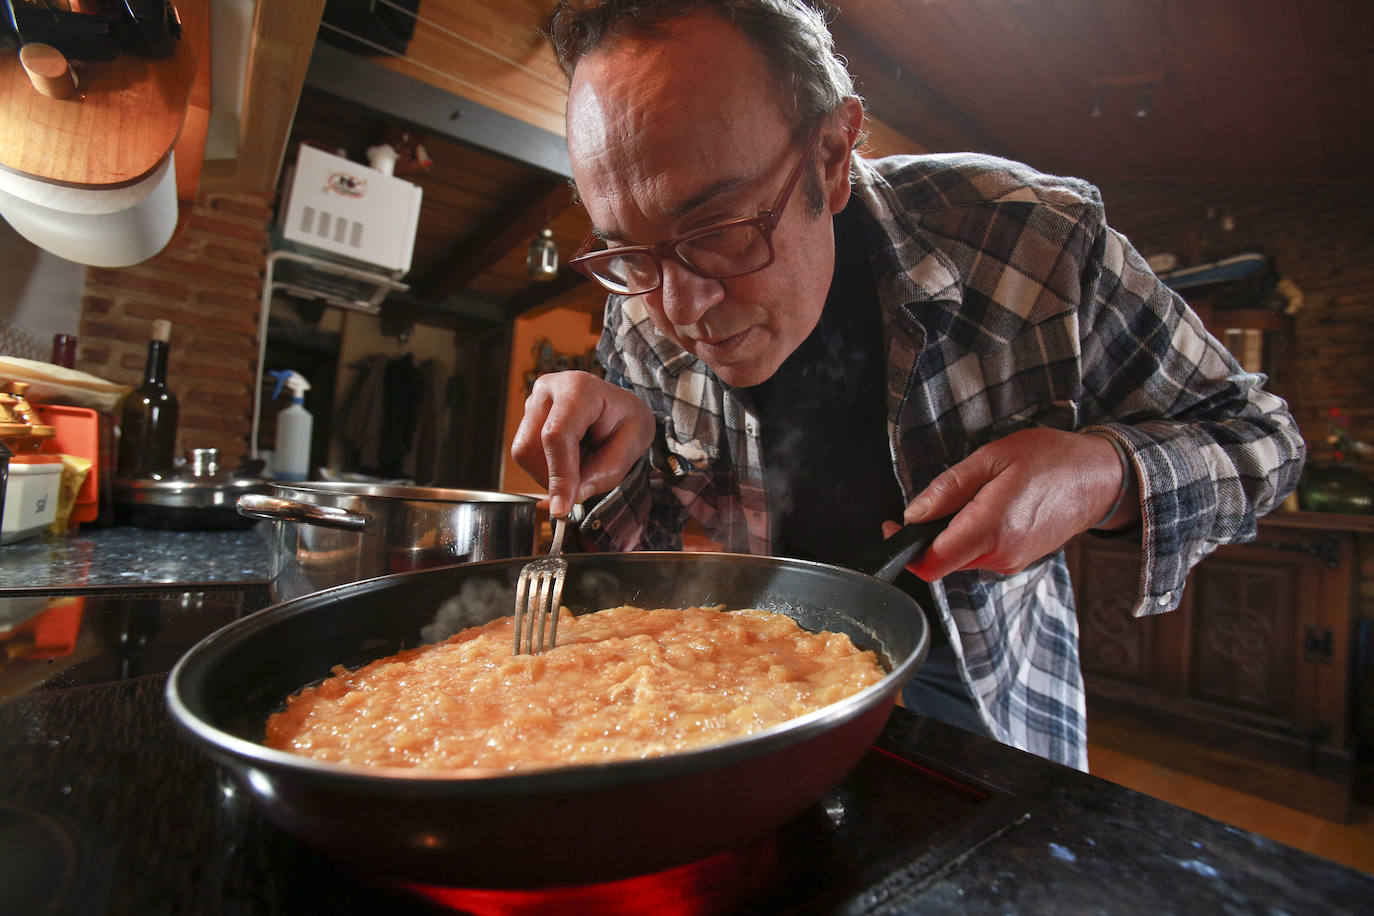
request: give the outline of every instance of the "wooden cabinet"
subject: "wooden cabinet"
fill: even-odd
[[[1130,608],[1138,583],[1139,549],[1135,543],[1083,536],[1067,549],[1078,609],[1082,663],[1087,691],[1089,735],[1094,742],[1337,820],[1348,818],[1354,769],[1352,749],[1352,638],[1358,572],[1357,539],[1374,535],[1374,518],[1299,512],[1278,512],[1261,521],[1258,538],[1252,543],[1222,547],[1193,569],[1177,611],[1135,619]]]

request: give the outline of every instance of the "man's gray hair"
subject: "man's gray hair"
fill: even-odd
[[[836,51],[825,19],[829,9],[817,7],[807,0],[560,0],[549,22],[548,31],[559,65],[570,80],[579,60],[611,39],[627,34],[653,34],[667,21],[697,11],[712,12],[735,24],[762,53],[772,69],[780,100],[799,132],[818,117],[834,112],[845,99],[855,96],[853,80]]]

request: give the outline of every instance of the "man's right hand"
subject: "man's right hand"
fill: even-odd
[[[575,504],[616,487],[652,443],[656,422],[648,406],[632,393],[584,371],[567,371],[539,375],[525,404],[524,415],[512,441],[511,454],[518,465],[549,489],[549,513],[554,517],[565,517]]]

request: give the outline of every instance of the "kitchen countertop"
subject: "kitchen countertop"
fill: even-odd
[[[1065,768],[897,708],[880,736],[879,748],[939,772],[953,767],[1009,794],[992,827],[971,832],[965,823],[947,829],[968,834],[955,848],[931,852],[896,833],[884,833],[846,880],[793,908],[752,901],[747,912],[985,914],[1140,914],[1205,913],[1330,914],[1366,912],[1374,894],[1374,878],[1077,771]],[[429,901],[323,857],[265,822],[244,791],[179,735],[163,708],[164,675],[152,675],[97,687],[35,693],[0,707],[0,822],[37,809],[57,836],[74,832],[85,859],[70,912],[276,914],[358,912],[435,913]],[[847,804],[843,785],[806,815],[816,821]],[[478,892],[488,907],[474,912],[541,913],[539,908],[499,909],[491,892]],[[672,912],[740,912],[682,906]]]
[[[46,600],[58,620],[73,612],[64,604],[84,599],[83,628],[62,657],[11,663],[0,684],[0,841],[6,838],[7,896],[48,853],[40,840],[65,845],[76,861],[76,877],[52,912],[290,914],[353,912],[435,913],[431,900],[325,858],[268,823],[243,789],[177,731],[163,704],[167,669],[200,636],[266,603],[268,547],[258,532],[177,532],[114,528],[75,536],[54,544],[38,541],[0,547],[0,584],[54,589]],[[816,873],[817,894],[786,906],[754,899],[744,911],[828,913],[1088,913],[1133,914],[1207,913],[1324,914],[1369,912],[1374,877],[901,709],[894,709],[870,758],[898,770],[895,795],[863,796],[854,775],[796,820],[821,842],[800,865]],[[986,795],[921,839],[900,818],[884,822],[885,810],[906,807],[917,822],[933,818],[928,798],[907,785],[919,770],[935,783],[980,787]],[[481,891],[482,912],[541,912],[528,899],[498,900]],[[739,912],[739,908],[696,910],[684,904],[674,912]],[[832,880],[837,859],[851,863]]]
[[[56,540],[40,536],[0,547],[0,589],[76,589],[112,586],[191,584],[230,585],[267,582],[270,577],[270,549],[264,532],[272,523],[266,522],[252,528],[214,531],[181,531],[122,526],[100,529],[81,529]]]

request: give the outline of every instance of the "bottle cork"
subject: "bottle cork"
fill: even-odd
[[[31,42],[23,45],[20,50],[20,60],[33,86],[43,95],[57,99],[69,98],[76,90],[76,79],[68,60],[57,48],[42,42]]]
[[[165,319],[157,319],[153,321],[152,340],[163,342],[170,342],[171,322]]]

